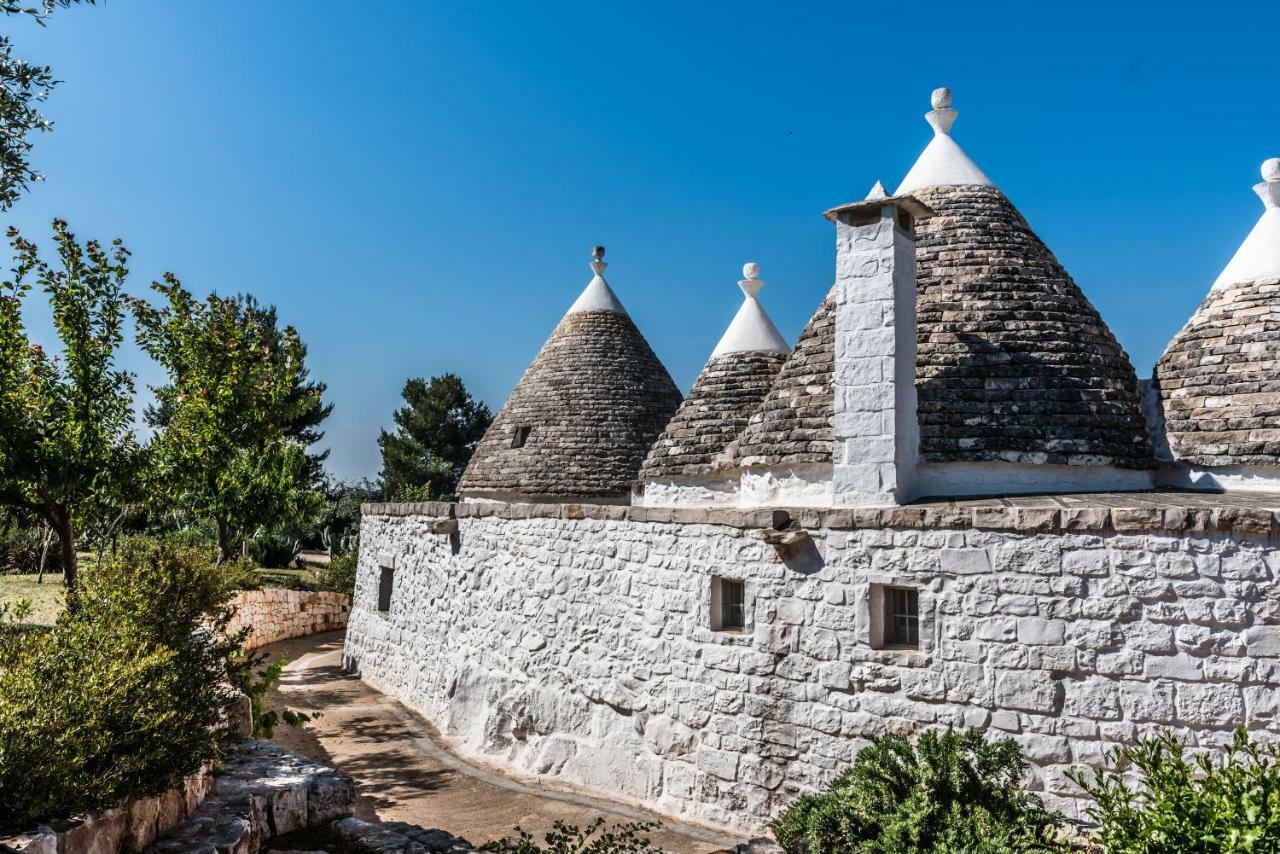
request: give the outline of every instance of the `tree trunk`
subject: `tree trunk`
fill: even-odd
[[[217,519],[218,544],[219,552],[217,561],[219,565],[230,558],[232,545],[231,541],[232,537],[232,533],[227,522],[222,519]]]
[[[53,532],[52,528],[45,522],[42,537],[42,547],[40,561],[38,569],[38,575],[37,584],[42,584],[49,550],[52,544]]]
[[[72,519],[69,511],[62,511],[58,513],[57,533],[60,543],[64,577],[64,584],[68,592],[68,603],[74,595],[78,584],[78,567]]]

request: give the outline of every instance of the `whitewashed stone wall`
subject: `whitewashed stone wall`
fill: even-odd
[[[228,628],[228,634],[234,634],[244,628],[250,629],[243,647],[251,650],[275,642],[339,629],[346,626],[351,606],[351,598],[343,594],[326,591],[303,591],[283,589],[263,589],[239,592],[229,603],[235,614]]]
[[[813,533],[812,545],[782,555],[757,537],[767,513],[560,506],[460,507],[457,539],[427,532],[444,507],[374,505],[362,521],[361,566],[344,659],[366,682],[420,710],[466,753],[594,789],[682,818],[755,832],[802,792],[822,786],[850,763],[869,735],[931,727],[980,727],[1017,740],[1032,763],[1033,784],[1054,807],[1079,815],[1067,768],[1102,764],[1108,746],[1166,726],[1200,746],[1220,745],[1238,724],[1280,735],[1280,555],[1272,538],[1278,524],[1267,511],[1059,510],[998,508],[808,512],[798,517]],[[921,651],[872,650],[867,602],[874,583],[910,584],[921,589]],[[746,580],[749,630],[739,635],[709,628],[709,590],[713,574]],[[376,612],[381,564],[395,564],[390,611]]]

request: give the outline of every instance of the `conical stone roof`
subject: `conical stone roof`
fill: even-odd
[[[1126,355],[1093,306],[1003,193],[948,135],[957,116],[948,89],[933,93],[933,111],[926,116],[936,135],[894,195],[912,194],[935,212],[917,224],[917,385],[921,463],[1002,461],[1065,464],[1101,464],[1145,468],[1153,464],[1134,371]],[[834,428],[835,294],[830,292],[801,335],[774,386],[733,447],[739,465],[783,465],[832,462]]]
[[[715,470],[730,443],[738,436],[771,388],[790,348],[757,299],[763,283],[758,277],[758,265],[749,264],[744,267],[745,279],[739,282],[745,296],[743,304],[696,381],[692,389],[649,452],[640,474],[642,481],[709,473]]]
[[[672,379],[603,278],[603,248],[597,247],[592,281],[543,346],[479,444],[461,480],[458,491],[465,496],[512,495],[544,500],[568,498],[613,500],[627,497],[647,451],[682,400]]]
[[[1132,364],[1098,313],[1015,207],[948,136],[957,113],[950,108],[950,92],[943,90],[934,93],[934,111],[928,115],[936,137],[896,193],[910,192],[936,213],[917,226],[918,336],[917,378],[921,462],[1001,461],[1066,464],[1111,464],[1123,467],[1149,467],[1153,462]]]
[[[729,451],[736,465],[790,465],[831,462],[834,443],[834,380],[836,300],[834,286],[801,333],[794,349],[784,362],[774,384]]]
[[[1272,159],[1263,164],[1263,182],[1254,187],[1264,204],[1264,214],[1190,320],[1164,351],[1155,370],[1171,450],[1176,460],[1207,466],[1280,464],[1280,159]]]

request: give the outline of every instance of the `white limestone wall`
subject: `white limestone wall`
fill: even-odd
[[[598,509],[608,518],[583,518],[583,509],[534,506],[521,512],[540,518],[461,518],[457,540],[427,533],[432,516],[365,515],[358,582],[344,658],[368,683],[418,709],[466,754],[593,789],[682,818],[755,832],[801,793],[824,785],[850,763],[869,735],[944,726],[979,727],[1017,740],[1032,765],[1033,787],[1071,815],[1080,811],[1066,769],[1102,763],[1108,746],[1166,726],[1197,745],[1220,745],[1241,722],[1256,731],[1280,735],[1280,554],[1266,535],[1084,531],[1111,510],[1073,510],[1071,532],[1053,531],[1058,510],[992,511],[1016,515],[1024,531],[902,528],[816,529],[812,546],[781,554],[758,539],[756,530],[723,524],[630,521],[637,510]],[[875,583],[909,584],[921,590],[922,642],[919,653],[871,649],[867,602]],[[719,633],[709,628],[709,590],[716,573],[747,582],[748,631]],[[380,560],[396,566],[390,611],[376,612]],[[1161,510],[1124,511],[1128,523],[1161,523]],[[716,520],[718,511],[665,511],[669,518]]]

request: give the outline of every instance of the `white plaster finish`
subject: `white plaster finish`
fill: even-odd
[[[757,466],[742,469],[737,506],[741,508],[770,507],[786,506],[791,507],[834,507],[833,478],[833,467],[825,464],[797,464],[791,465]]]
[[[1185,464],[1176,464],[1163,467],[1158,473],[1159,485],[1183,487],[1195,489],[1260,492],[1280,492],[1280,466],[1201,466]]]
[[[710,476],[703,478],[673,478],[645,481],[633,496],[632,504],[649,507],[739,507],[741,476],[736,471],[722,476]]]
[[[584,290],[570,308],[566,314],[591,311],[606,311],[625,315],[627,312],[616,295],[603,277],[604,272],[608,265],[603,259],[603,247],[597,247],[596,257],[590,265],[594,275]]]
[[[243,647],[251,650],[274,642],[340,629],[346,625],[351,603],[349,596],[329,591],[304,591],[281,589],[262,589],[239,592],[229,603],[234,613],[227,629],[229,635],[246,628],[250,630]]]
[[[713,351],[711,358],[737,352],[760,352],[786,354],[792,349],[770,318],[759,301],[758,296],[765,282],[758,278],[759,268],[756,263],[748,263],[743,270],[745,278],[738,283],[744,294],[743,303]]]
[[[1280,169],[1275,165],[1280,159],[1272,159],[1265,162],[1262,168],[1263,181],[1252,188],[1263,202],[1264,212],[1226,267],[1214,283],[1211,289],[1218,289],[1229,285],[1280,276]]]
[[[1155,486],[1155,473],[1148,470],[1127,469],[1111,465],[1069,465],[1014,462],[957,462],[920,464],[916,470],[916,494],[920,497],[975,496],[1093,492],[1120,492],[1150,490]]]
[[[759,540],[759,530],[710,523],[717,510],[665,511],[702,522],[629,521],[625,514],[658,512],[565,506],[560,517],[462,517],[458,549],[427,532],[433,516],[366,515],[362,527],[362,561],[344,660],[369,683],[423,713],[465,754],[590,788],[691,821],[755,831],[803,792],[821,788],[850,763],[869,735],[950,726],[989,728],[1017,739],[1031,763],[1031,784],[1054,807],[1081,814],[1066,769],[1100,764],[1112,743],[1167,728],[1197,747],[1220,747],[1241,722],[1262,737],[1280,736],[1275,695],[1280,674],[1280,549],[1266,535],[1146,533],[1144,526],[1161,524],[1161,510],[1114,511],[1116,530],[1052,531],[1060,511],[991,507],[986,528],[810,528],[812,549],[783,554]],[[921,590],[922,649],[914,653],[871,649],[867,604],[873,584],[909,584]],[[747,589],[747,632],[713,632],[709,623],[711,578],[741,578]],[[375,613],[379,551],[396,554],[397,592],[388,613]],[[1035,520],[1044,514],[1046,533],[1003,529]],[[928,512],[908,507],[872,512],[907,519]]]
[[[950,107],[951,97],[950,90],[938,88],[930,99],[935,108],[924,116],[933,129],[935,134],[897,189],[894,195],[901,195],[930,187],[974,185],[995,186],[991,180],[950,136],[950,130],[959,113]],[[937,96],[941,91],[946,93],[944,97]]]
[[[874,222],[862,224],[854,217],[838,213],[836,220],[836,293],[837,297],[834,392],[835,441],[833,498],[836,506],[875,506],[905,502],[914,497],[919,431],[916,409],[916,303],[915,248],[913,236],[896,225],[897,206],[886,200]]]

